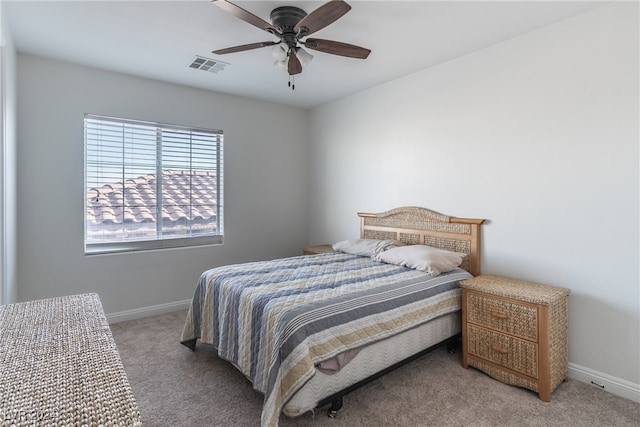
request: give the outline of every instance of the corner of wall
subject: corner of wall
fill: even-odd
[[[17,252],[16,224],[17,216],[16,209],[17,205],[16,200],[17,191],[16,180],[16,155],[17,147],[16,124],[16,53],[3,10],[3,6],[0,1],[0,145],[0,162],[2,169],[0,177],[0,304],[15,302],[17,298],[17,262],[15,257]]]

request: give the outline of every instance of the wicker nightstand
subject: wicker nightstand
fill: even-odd
[[[311,255],[325,253],[333,253],[334,251],[331,244],[324,244],[322,245],[308,246],[303,248],[303,255]]]
[[[568,365],[568,345],[567,341],[569,289],[493,276],[486,275],[462,281],[463,367],[472,366],[505,383],[522,387],[538,392],[540,399],[548,402],[552,391],[567,377]]]

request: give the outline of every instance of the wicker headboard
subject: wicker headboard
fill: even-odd
[[[381,213],[357,213],[361,220],[361,238],[388,239],[395,239],[407,244],[423,244],[452,251],[469,254],[460,266],[475,276],[480,275],[480,226],[485,219],[474,219],[450,217],[425,208],[415,207],[400,207]]]

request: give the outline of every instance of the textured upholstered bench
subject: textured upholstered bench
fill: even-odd
[[[83,294],[0,306],[0,425],[21,426],[97,426],[102,425],[125,426],[142,426],[140,414],[104,313],[98,294]]]

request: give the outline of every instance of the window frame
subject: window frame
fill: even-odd
[[[84,169],[83,202],[84,211],[83,218],[83,239],[85,255],[103,254],[187,247],[207,245],[224,245],[224,134],[223,130],[201,128],[138,120],[85,113],[83,120]],[[87,120],[95,120],[140,126],[154,127],[159,136],[159,130],[181,132],[185,134],[193,132],[208,134],[218,138],[215,149],[216,183],[216,234],[189,236],[182,235],[172,236],[162,236],[157,232],[154,238],[144,238],[139,240],[87,243],[88,226],[87,222],[88,212],[88,153]],[[164,169],[161,162],[157,160],[155,173],[157,177]],[[156,214],[156,223],[161,230],[161,221]],[[162,139],[158,136],[158,143]],[[192,160],[193,156],[188,157]]]

